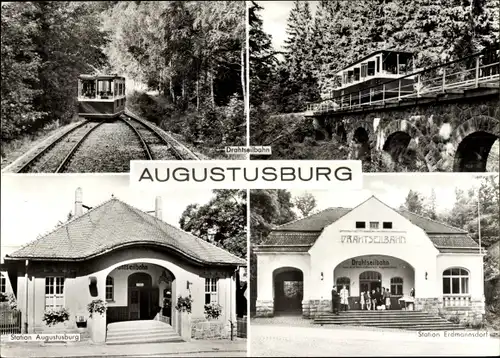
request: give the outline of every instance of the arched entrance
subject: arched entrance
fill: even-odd
[[[147,273],[139,272],[130,275],[128,278],[128,306],[129,320],[146,320],[153,319],[156,314],[154,307],[159,307],[158,303],[159,291],[158,287],[152,287],[152,277]]]
[[[496,149],[497,153],[492,153],[498,160],[498,145],[494,147],[494,143],[498,142],[498,137],[491,133],[484,131],[476,131],[466,136],[459,144],[456,151],[454,163],[454,171],[458,172],[483,172],[487,171],[487,165],[489,161],[490,153],[493,147]]]
[[[415,271],[412,265],[405,261],[396,257],[385,255],[373,255],[352,257],[341,262],[336,266],[333,273],[334,281],[337,285],[345,285],[349,292],[349,306],[351,310],[357,310],[361,309],[360,300],[360,295],[365,292],[380,289],[389,290],[391,301],[391,310],[402,309],[398,300],[404,295],[408,296],[415,283]]]
[[[381,283],[382,281],[382,276],[379,272],[375,271],[364,271],[359,275],[359,279],[360,291],[363,292],[368,292],[366,291],[372,292],[372,291],[377,289],[377,288],[381,289],[382,287]]]
[[[176,295],[175,282],[175,276],[171,271],[159,265],[146,262],[137,262],[129,264],[124,264],[116,267],[109,272],[106,278],[106,299],[108,307],[106,315],[108,324],[110,323],[133,320],[151,320],[156,319],[171,325],[175,322],[172,321]]]
[[[298,314],[302,312],[303,288],[303,272],[298,269],[290,267],[283,267],[285,268],[276,269],[273,273],[274,301],[274,310],[275,314],[292,313],[296,313]]]

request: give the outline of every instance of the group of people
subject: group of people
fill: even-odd
[[[363,292],[360,293],[360,300],[361,310],[389,310],[391,305],[390,292],[388,288],[382,287],[382,291],[379,286],[375,290]]]
[[[349,292],[345,284],[342,288],[339,293],[338,291],[337,293],[337,287],[333,285],[332,294],[332,311],[334,314],[339,315],[339,311],[342,309],[343,311],[347,311],[349,307],[348,296],[349,298]]]

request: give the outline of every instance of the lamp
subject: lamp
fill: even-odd
[[[429,273],[425,272],[425,280],[427,280],[428,274]]]
[[[322,282],[324,278],[324,275],[322,271],[321,273],[321,278]]]
[[[192,285],[192,283],[193,282],[187,281],[187,289],[189,290],[190,289],[190,285]]]

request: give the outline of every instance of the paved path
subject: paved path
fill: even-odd
[[[245,357],[247,349],[247,342],[244,338],[233,341],[225,340],[194,340],[190,342],[137,344],[129,345],[116,345],[92,344],[87,342],[71,343],[46,343],[48,344],[29,342],[24,343],[14,342],[2,342],[0,346],[1,353],[1,357],[42,357],[46,358],[59,357],[100,357],[104,356],[109,357],[158,357],[173,356],[182,357],[186,356],[225,357]]]
[[[377,356],[434,356],[438,355],[457,356],[476,356],[481,355],[498,356],[500,352],[500,340],[489,336],[485,331],[481,331],[486,337],[481,338],[473,337],[445,337],[442,331],[435,337],[422,337],[423,332],[413,332],[398,330],[373,329],[366,327],[311,326],[306,319],[298,325],[293,324],[293,319],[288,320],[281,318],[279,323],[270,323],[265,320],[252,320],[250,331],[250,356]],[[290,325],[282,323],[289,321]]]

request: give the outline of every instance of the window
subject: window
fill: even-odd
[[[114,299],[114,281],[113,277],[109,276],[107,276],[106,280],[106,284],[105,295],[106,301],[113,301]]]
[[[469,274],[468,270],[461,268],[451,268],[443,271],[443,294],[469,294]]]
[[[80,90],[81,90],[80,96],[84,98],[95,98],[96,94],[95,81],[93,80],[82,80],[81,82],[81,86]]]
[[[376,73],[379,73],[380,71],[380,57],[377,57],[376,64]]]
[[[362,228],[366,228],[366,223],[364,222],[357,221],[356,224],[356,228],[358,229]]]
[[[400,277],[393,277],[390,282],[391,284],[390,291],[392,296],[393,295],[398,295],[402,296],[403,294],[403,279]]]
[[[362,63],[361,66],[361,78],[363,78],[367,77],[367,63]]]
[[[216,278],[206,278],[205,281],[205,304],[216,303],[218,303],[218,297],[217,293],[218,279]]]
[[[2,293],[6,293],[6,279],[2,274],[0,277],[0,292]]]
[[[64,307],[64,281],[65,281],[64,277],[46,277],[45,282],[45,309],[58,309]]]
[[[369,61],[367,65],[367,75],[370,76],[374,76],[375,74],[375,61]]]
[[[392,229],[392,222],[383,222],[383,229]]]
[[[359,81],[360,79],[360,68],[354,68],[354,72],[353,70],[354,76],[354,81]]]
[[[370,222],[370,229],[378,229],[379,227],[379,222]]]
[[[350,291],[350,278],[346,277],[340,277],[336,279],[337,292],[341,292],[339,291],[343,288],[344,284],[349,293]]]

